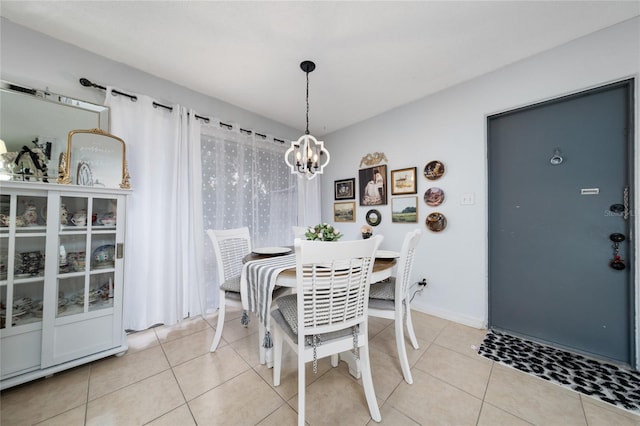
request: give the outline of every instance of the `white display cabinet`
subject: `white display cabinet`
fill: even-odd
[[[10,182],[0,182],[0,384],[2,389],[104,357],[125,352],[127,348],[122,321],[124,256],[125,207],[128,190],[28,182]]]

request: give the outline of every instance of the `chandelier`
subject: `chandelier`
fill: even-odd
[[[310,180],[318,175],[323,173],[323,168],[329,163],[330,157],[329,153],[324,147],[324,142],[318,140],[309,133],[309,73],[315,69],[315,63],[308,61],[304,61],[300,64],[300,68],[306,73],[306,129],[305,134],[296,141],[291,141],[291,146],[285,153],[285,161],[290,168],[292,174],[297,174]]]

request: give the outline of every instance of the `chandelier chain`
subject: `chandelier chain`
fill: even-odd
[[[306,129],[305,134],[310,134],[309,129],[309,73],[307,70],[306,75]]]

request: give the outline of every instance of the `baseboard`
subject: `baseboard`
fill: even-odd
[[[425,307],[411,304],[411,309],[416,311],[448,320],[478,329],[487,329],[487,323],[484,319],[466,316],[458,313],[431,306]]]

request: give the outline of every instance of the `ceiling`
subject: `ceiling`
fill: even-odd
[[[593,32],[640,15],[640,1],[362,1],[342,2],[320,1],[264,1],[254,2],[232,1],[9,1],[1,0],[0,15],[14,22],[56,38],[298,129],[304,129],[306,80],[299,62],[309,59],[316,63],[317,69],[309,75],[310,131],[317,136],[321,136]],[[113,82],[96,82],[107,86]]]

